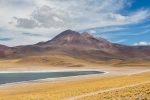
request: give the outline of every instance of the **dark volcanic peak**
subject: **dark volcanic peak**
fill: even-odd
[[[83,41],[84,43],[84,38],[82,36],[79,32],[76,32],[71,30],[67,30],[63,32],[58,35],[51,40],[46,42],[45,44],[47,48],[49,46],[54,46],[58,47],[67,46],[68,47],[82,44]]]
[[[80,34],[77,32],[69,29],[67,30],[66,30],[59,34]]]
[[[63,44],[68,41],[72,39],[74,39],[80,36],[80,33],[73,31],[69,29],[65,31],[63,31],[63,32],[59,34],[51,40],[50,40],[46,42],[40,42],[35,45],[39,45],[50,46],[52,45],[53,46],[58,46],[58,44],[62,44],[63,41]]]
[[[67,30],[61,33],[52,39],[53,40],[62,39],[60,40],[69,39],[69,37],[73,37],[71,38],[75,37],[80,36],[80,33],[73,31],[69,29],[70,30]]]
[[[70,30],[67,30],[63,32],[58,35],[51,40],[44,43],[40,43],[37,45],[40,45],[44,47],[65,47],[69,48],[67,47],[71,48],[69,47],[78,48],[99,48],[104,49],[109,48],[111,47],[111,43],[107,41],[104,39],[97,38],[93,36],[86,32],[81,33],[81,34],[78,32]]]
[[[74,34],[80,34],[77,32],[69,29],[67,30],[66,30],[59,34],[59,35],[63,35]]]

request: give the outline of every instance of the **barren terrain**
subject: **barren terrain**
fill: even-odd
[[[124,86],[140,84],[140,83],[150,81],[150,71],[149,67],[113,67],[103,66],[95,67],[91,66],[93,67],[86,67],[66,68],[62,67],[58,68],[50,67],[51,68],[45,67],[32,67],[31,69],[23,67],[19,68],[0,68],[1,72],[27,72],[52,71],[66,71],[85,70],[95,70],[104,71],[108,73],[97,75],[90,75],[70,77],[63,78],[49,79],[39,80],[26,82],[2,85],[0,87],[0,100],[11,100],[9,99],[17,100],[19,99],[24,100],[28,100],[37,99],[46,100],[50,99],[57,100],[67,99],[78,96],[83,95],[89,93],[94,93],[98,91],[108,90],[111,88],[124,87]]]

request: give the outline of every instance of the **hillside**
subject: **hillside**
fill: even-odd
[[[55,66],[55,64],[50,63],[51,59],[53,59],[53,56],[55,56],[54,59],[55,59],[63,57],[62,62],[66,64],[63,65],[67,65],[67,61],[64,60],[64,58],[71,58],[82,62],[86,61],[89,63],[104,64],[117,65],[127,65],[136,64],[141,65],[139,64],[146,65],[144,64],[149,65],[150,57],[150,46],[129,46],[118,44],[112,43],[102,38],[95,37],[87,33],[88,32],[81,33],[70,30],[66,30],[55,37],[51,40],[44,42],[40,42],[36,44],[32,45],[21,46],[13,47],[9,47],[2,45],[0,45],[0,58],[3,59],[21,59],[17,62],[19,63],[24,62],[22,63],[31,62],[32,65],[35,62],[48,63],[48,65],[51,65]],[[83,65],[79,63],[79,65],[81,65],[82,66]],[[71,65],[73,64],[69,65],[67,66],[73,66]],[[58,63],[57,61],[54,63]]]

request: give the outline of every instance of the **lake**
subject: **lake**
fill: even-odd
[[[4,84],[9,83],[19,82],[28,81],[41,79],[54,78],[64,77],[75,76],[88,75],[97,74],[101,74],[105,72],[95,71],[66,71],[64,72],[38,72],[22,73],[0,73],[0,84]]]

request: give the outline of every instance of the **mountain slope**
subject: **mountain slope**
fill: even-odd
[[[106,48],[110,48],[112,44],[105,40],[104,39],[96,38],[92,36],[87,33],[83,33],[81,34],[77,32],[69,30],[67,30],[63,32],[51,40],[43,43],[39,43],[37,44],[38,46],[47,47],[59,47],[74,48],[83,49],[87,48],[92,49]]]
[[[45,42],[41,42],[34,45],[21,46],[13,47],[9,47],[1,45],[0,46],[0,57],[1,59],[6,58],[21,58],[33,56],[41,56],[56,55],[67,56],[78,59],[94,60],[99,61],[108,61],[114,59],[118,59],[123,61],[126,60],[130,59],[138,61],[137,60],[150,60],[150,46],[127,46],[119,44],[115,44],[108,41],[102,38],[97,38],[91,35],[86,32],[80,34],[80,33],[70,30],[66,30],[55,37],[51,40]]]

